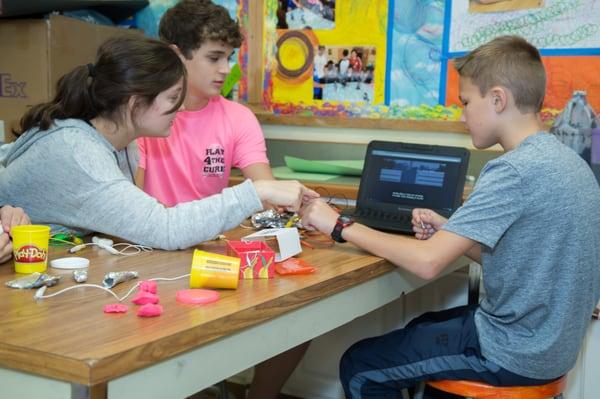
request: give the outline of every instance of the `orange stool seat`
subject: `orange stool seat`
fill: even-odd
[[[441,391],[475,399],[547,399],[561,396],[566,386],[566,375],[557,380],[544,385],[536,386],[496,387],[479,382],[458,380],[458,381],[447,380],[437,381],[428,381],[426,384]]]

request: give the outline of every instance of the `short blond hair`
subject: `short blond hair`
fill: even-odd
[[[499,85],[507,88],[512,93],[517,108],[523,113],[540,111],[544,100],[546,85],[546,73],[538,50],[524,39],[518,36],[500,36],[480,46],[466,55],[455,60],[454,65],[461,77],[470,79],[479,89],[483,97],[493,86]]]

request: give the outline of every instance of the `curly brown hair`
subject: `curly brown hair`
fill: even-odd
[[[192,52],[200,48],[203,43],[212,40],[225,43],[235,48],[240,47],[243,39],[238,23],[231,18],[227,9],[208,0],[182,0],[166,12],[161,19],[159,27],[159,37],[165,42],[176,45],[184,57],[188,59],[192,59]]]

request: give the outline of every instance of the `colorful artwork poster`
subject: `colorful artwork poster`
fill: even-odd
[[[323,30],[335,28],[335,14],[336,0],[278,0],[277,19],[277,29],[306,29]]]
[[[389,102],[395,105],[404,106],[425,104],[431,106],[439,104],[439,90],[441,71],[442,42],[444,27],[444,0],[401,1],[397,0],[394,4],[391,42],[388,48],[391,54],[389,85]]]
[[[562,56],[566,53],[572,54],[575,49],[581,53],[594,54],[600,54],[597,50],[600,49],[600,3],[596,0],[545,0],[542,8],[496,13],[472,13],[468,10],[469,2],[465,0],[448,0],[450,12],[449,17],[449,33],[448,54],[452,56],[469,51],[483,44],[500,35],[512,34],[522,36],[541,50],[563,50]]]
[[[297,113],[306,108],[335,110],[335,113],[344,113],[348,108],[359,107],[365,108],[360,112],[369,112],[369,104],[383,104],[385,99],[387,31],[388,23],[388,0],[362,1],[358,0],[335,1],[335,26],[331,29],[309,29],[297,30],[276,28],[282,21],[280,1],[266,1],[265,37],[266,69],[265,73],[264,102],[268,109],[286,108],[291,112]]]
[[[544,108],[546,117],[550,118],[564,108],[574,91],[586,91],[588,102],[596,112],[600,112],[600,60],[599,56],[551,56],[542,58],[547,74],[547,87]],[[447,77],[446,105],[458,105],[458,75],[455,69],[449,64]]]
[[[149,5],[138,12],[135,16],[135,22],[137,27],[145,32],[147,36],[158,38],[158,30],[161,17],[168,9],[177,4],[179,0],[149,0]],[[233,60],[232,65],[236,63],[239,65],[242,72],[242,76],[237,85],[237,90],[234,89],[234,99],[246,101],[248,97],[247,80],[246,76],[248,60],[248,47],[247,40],[244,40],[240,49],[236,49],[231,58]],[[213,0],[214,3],[222,6],[227,9],[231,17],[239,23],[242,34],[247,38],[248,22],[248,6],[249,0]]]

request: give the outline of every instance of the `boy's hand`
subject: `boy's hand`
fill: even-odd
[[[327,203],[320,199],[315,199],[304,206],[299,213],[303,226],[313,228],[327,235],[331,234],[338,218],[339,214],[331,207]]]
[[[446,218],[429,209],[415,208],[413,210],[412,217],[413,230],[417,239],[424,240],[428,239],[437,231],[441,229],[443,225],[447,222]]]
[[[259,197],[263,203],[268,203],[278,207],[281,207],[289,211],[295,211],[299,210],[301,205],[319,197],[318,193],[304,186],[296,181],[288,181],[282,180],[278,181],[272,180],[258,180],[253,182],[255,188]]]
[[[30,219],[25,213],[22,208],[15,208],[9,205],[5,205],[0,208],[0,219],[2,226],[2,232],[9,233],[11,227],[19,225],[30,224]]]

